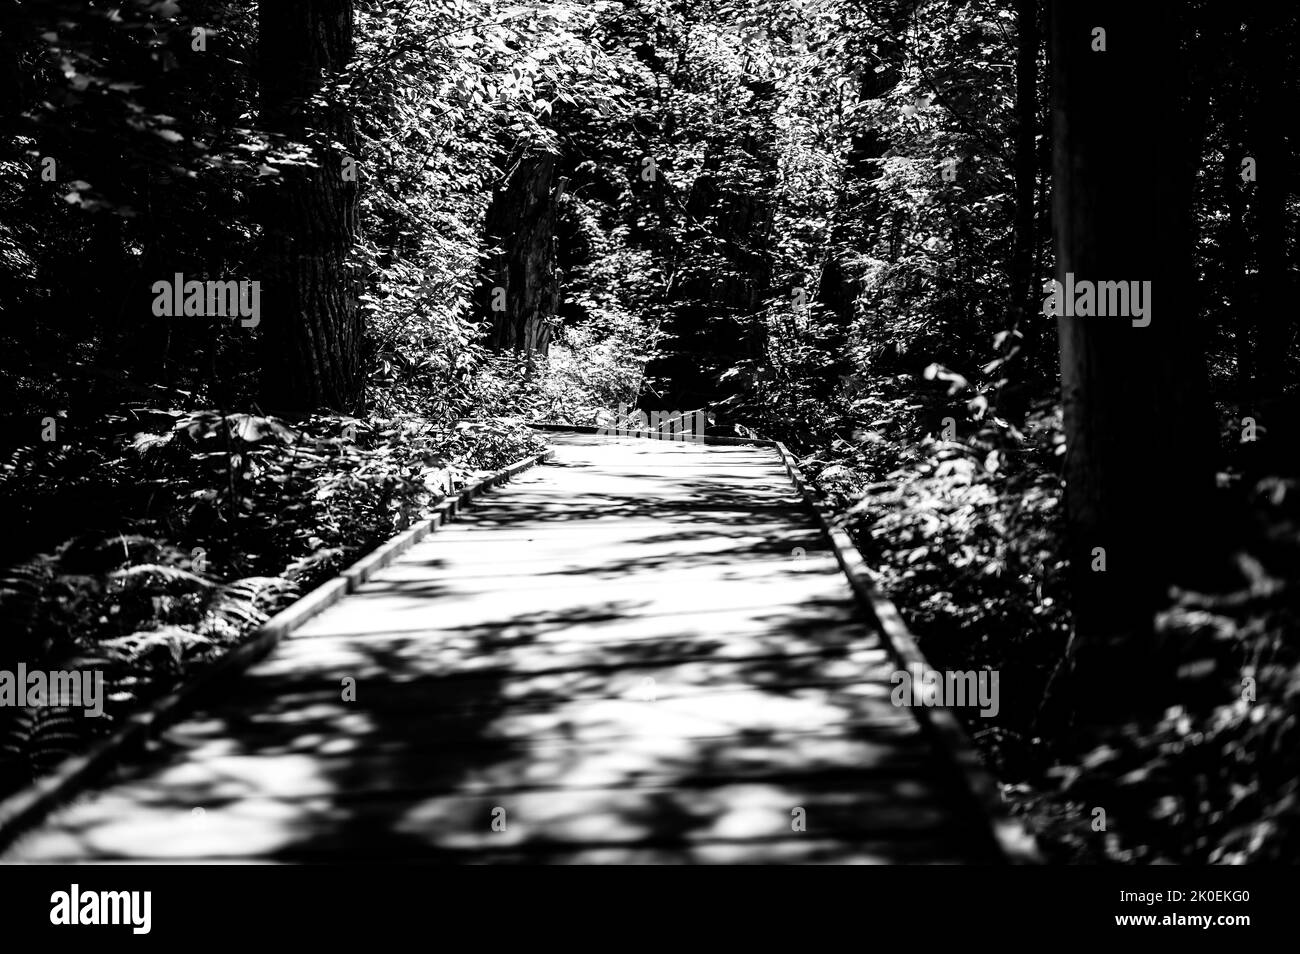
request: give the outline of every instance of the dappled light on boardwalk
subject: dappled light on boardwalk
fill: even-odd
[[[556,462],[529,471],[408,551],[355,592],[301,627],[267,659],[221,690],[219,701],[173,727],[142,763],[122,769],[103,789],[66,808],[13,847],[11,860],[224,859],[287,861],[357,859],[470,861],[955,862],[990,859],[977,824],[963,813],[937,753],[910,711],[890,703],[891,660],[878,634],[862,620],[843,575],[772,448],[675,444],[558,434]]]

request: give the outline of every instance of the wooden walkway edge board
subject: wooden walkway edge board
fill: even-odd
[[[1009,814],[993,777],[984,766],[974,744],[956,716],[949,708],[940,706],[918,706],[919,720],[948,759],[955,778],[972,800],[974,809],[988,822],[990,834],[1004,857],[1012,864],[1041,864],[1043,860],[1033,837],[1019,820]],[[901,668],[909,672],[931,668],[920,648],[895,606],[875,585],[865,559],[843,527],[835,525],[811,494],[793,456],[783,444],[776,443],[792,481],[798,488],[831,544],[835,556],[865,612],[876,622]]]

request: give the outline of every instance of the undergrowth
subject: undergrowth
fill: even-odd
[[[1235,573],[1214,592],[1175,590],[1154,622],[1154,638],[1177,668],[1179,702],[1157,715],[1103,728],[1071,725],[1046,716],[1070,630],[1067,583],[1058,543],[1064,535],[1059,455],[1063,441],[1059,409],[1044,403],[1018,429],[992,415],[973,421],[955,410],[966,435],[942,434],[933,398],[924,398],[919,382],[883,381],[855,395],[846,421],[853,431],[804,461],[873,565],[879,586],[895,601],[936,669],[999,671],[1001,711],[986,719],[974,708],[956,710],[996,776],[1012,811],[1022,817],[1049,861],[1076,863],[1246,863],[1294,860],[1300,847],[1300,655],[1297,651],[1297,593],[1293,582],[1300,567],[1300,498],[1295,480],[1224,473],[1220,478],[1219,507],[1232,523]],[[1233,460],[1230,434],[1225,433],[1226,459]]]

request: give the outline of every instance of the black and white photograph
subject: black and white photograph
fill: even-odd
[[[871,866],[861,892],[923,924],[950,892],[995,913],[1006,885],[1062,931],[1246,942],[1281,888],[1249,872],[1300,862],[1300,453],[1295,164],[1299,5],[1219,0],[0,0],[0,875],[34,894],[0,901],[6,924],[178,938],[194,892],[248,892],[254,910],[275,911],[308,884],[410,885],[398,866]],[[342,864],[367,873],[311,880]]]

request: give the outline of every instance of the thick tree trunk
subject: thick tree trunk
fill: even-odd
[[[1249,249],[1249,239],[1244,225],[1245,197],[1240,176],[1243,150],[1234,140],[1225,157],[1225,181],[1223,185],[1226,195],[1227,224],[1223,248],[1225,277],[1235,353],[1238,388],[1242,405],[1251,409],[1255,390],[1253,357],[1250,332],[1252,326],[1247,289],[1247,264]]]
[[[1053,0],[1051,33],[1053,66],[1054,204],[1058,282],[1072,272],[1075,282],[1151,282],[1146,327],[1127,317],[1060,317],[1058,321],[1067,450],[1065,468],[1075,631],[1070,650],[1074,685],[1108,710],[1136,705],[1149,654],[1152,617],[1170,583],[1206,553],[1212,433],[1200,335],[1191,304],[1190,151],[1181,111],[1179,36],[1169,0],[1133,4],[1127,0]],[[1095,50],[1097,27],[1105,30],[1105,52]]]
[[[1251,150],[1257,164],[1254,204],[1258,234],[1257,354],[1256,363],[1261,416],[1269,430],[1276,433],[1274,417],[1286,384],[1287,360],[1295,326],[1294,304],[1291,298],[1286,216],[1291,173],[1286,135],[1291,105],[1284,79],[1287,50],[1284,31],[1290,27],[1293,18],[1282,5],[1259,8],[1249,31],[1248,46],[1255,96],[1250,124]]]
[[[18,0],[0,0],[0,87],[7,91],[0,99],[0,131],[7,137],[12,134],[17,119],[28,100],[31,83],[23,62],[24,13],[23,6]]]
[[[555,229],[558,197],[555,185],[556,159],[552,155],[541,153],[523,157],[503,188],[495,194],[488,211],[485,226],[488,244],[501,250],[494,257],[478,292],[481,311],[490,319],[489,344],[496,351],[512,350],[530,356],[547,354],[561,294],[556,266]]]
[[[260,100],[263,127],[273,134],[310,145],[313,166],[285,166],[260,195],[263,238],[260,330],[263,346],[262,396],[265,409],[297,413],[323,407],[346,412],[359,410],[363,394],[361,358],[362,323],[358,299],[359,285],[347,262],[357,231],[357,177],[345,160],[356,159],[356,139],[351,118],[345,107],[313,100],[354,55],[352,0],[261,0],[259,7]]]

